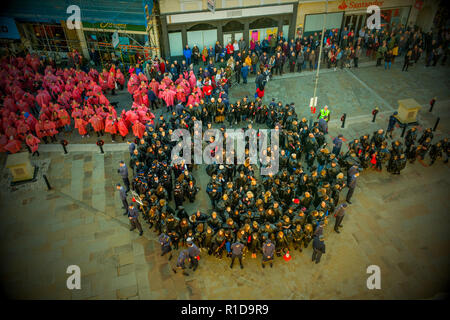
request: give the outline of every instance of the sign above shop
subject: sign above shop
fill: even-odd
[[[380,1],[374,0],[376,1],[354,0],[350,0],[352,1],[346,0],[342,0],[339,6],[338,5],[338,9],[342,10],[351,9],[355,9],[366,8],[373,5],[381,7],[383,5],[384,1]]]
[[[83,22],[83,28],[93,28],[98,29],[113,30],[117,30],[138,31],[145,31],[146,27],[143,25],[137,25],[123,24],[107,23],[101,22],[103,23],[95,23]]]
[[[207,6],[208,10],[212,12],[213,13],[215,13],[215,6],[216,8],[215,0],[208,0],[207,2]]]

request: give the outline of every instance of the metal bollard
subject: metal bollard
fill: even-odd
[[[60,142],[63,148],[64,152],[64,154],[67,154],[68,153],[66,149],[66,147],[68,144],[67,140],[61,140]]]
[[[376,118],[377,115],[379,111],[378,107],[376,107],[372,112],[373,117],[372,122],[375,122]]]
[[[102,140],[98,140],[96,144],[98,145],[102,154],[104,154],[103,145],[104,145],[104,141]]]
[[[432,110],[436,101],[436,100],[434,97],[430,102],[430,107],[429,112],[432,112]]]
[[[401,137],[405,137],[404,136],[407,126],[407,124],[405,124],[402,126],[402,130]]]
[[[440,120],[440,117],[438,117],[434,126],[433,131],[436,131],[438,125]]]
[[[344,128],[345,126],[346,114],[345,112],[341,118],[342,123],[341,128]]]
[[[44,173],[43,177],[49,191],[52,189],[51,185],[50,185],[47,177]]]

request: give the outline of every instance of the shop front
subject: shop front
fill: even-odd
[[[135,57],[136,53],[145,57],[148,57],[150,53],[150,48],[148,45],[148,37],[146,31],[146,27],[143,25],[122,24],[102,22],[97,23],[83,22],[83,28],[82,29],[88,50],[94,49],[99,53],[102,64],[111,61],[113,52],[123,63],[136,63]],[[117,31],[119,38],[119,43],[117,47],[113,47],[113,34]]]
[[[374,13],[367,13],[368,6],[377,5],[380,9],[381,27],[384,28],[400,24],[405,25],[411,25],[415,22],[411,18],[416,16],[411,14],[417,0],[340,0],[338,1],[329,1],[326,28],[329,29],[342,29],[346,27],[349,30],[359,31],[362,27],[366,26],[367,19]],[[298,28],[305,36],[322,30],[323,22],[323,17],[326,11],[326,6],[325,1],[310,3],[299,3],[298,16]]]
[[[251,39],[261,42],[265,38],[282,31],[285,38],[293,38],[295,34],[295,20],[297,16],[298,3],[292,3],[274,6],[268,5],[235,9],[216,9],[214,16],[207,12],[178,13],[161,15],[162,33],[162,44],[164,56],[173,58],[182,56],[184,47],[187,43],[191,49],[196,44],[201,51],[205,47],[214,46],[217,40],[224,46],[230,42],[239,41],[242,37],[248,45]]]

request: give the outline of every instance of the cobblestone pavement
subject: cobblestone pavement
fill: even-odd
[[[4,261],[0,268],[1,281],[8,295],[15,298],[42,299],[414,299],[433,298],[449,289],[449,203],[449,167],[439,161],[429,168],[428,161],[409,164],[399,177],[384,172],[364,172],[359,180],[353,203],[347,211],[342,232],[336,235],[328,225],[325,231],[326,253],[318,265],[311,263],[311,246],[302,252],[291,252],[293,257],[289,263],[277,257],[273,268],[261,269],[259,254],[256,260],[247,256],[244,260],[245,269],[229,269],[229,259],[219,261],[202,253],[199,270],[186,277],[171,272],[176,257],[169,262],[161,256],[156,234],[146,228],[143,237],[129,230],[128,219],[122,215],[121,203],[113,185],[121,180],[115,171],[119,161],[129,159],[126,151],[107,152],[103,155],[97,151],[75,152],[63,156],[62,152],[41,153],[41,158],[51,159],[48,174],[53,191],[46,191],[43,186],[32,189],[1,193],[0,253]],[[428,70],[419,66],[405,76],[394,66],[389,76],[381,69],[363,68],[359,70],[328,72],[321,75],[321,83],[334,87],[329,99],[333,114],[328,139],[342,131],[347,140],[386,126],[388,114],[396,107],[396,100],[410,95],[426,106],[430,96],[437,95],[438,101],[432,114],[423,109],[419,117],[422,128],[432,125],[438,115],[442,118],[436,134],[436,140],[448,135],[448,69]],[[298,109],[302,104],[302,93],[307,101],[312,90],[307,84],[307,76],[270,82],[268,89],[280,88],[279,98],[295,102]],[[195,204],[185,203],[189,213],[198,208],[206,212],[211,206],[204,190],[208,180],[203,166],[194,172],[202,189]],[[81,269],[81,290],[67,290],[66,284],[68,265],[78,265]],[[381,267],[381,290],[368,290],[366,269],[370,264]],[[370,122],[373,105],[382,102],[392,107],[382,110],[375,123]],[[340,128],[337,113],[354,111],[344,129]],[[419,76],[422,83],[416,87],[412,84]],[[377,86],[372,78],[383,80]],[[344,80],[341,85],[336,85],[336,79]],[[319,89],[319,105],[323,101]],[[233,89],[232,95],[240,93]]]

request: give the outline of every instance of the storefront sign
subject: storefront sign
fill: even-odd
[[[117,30],[138,31],[146,31],[146,26],[144,25],[137,25],[125,24],[105,23],[107,22],[101,23],[95,23],[83,22],[83,28],[106,29],[104,30]]]
[[[363,1],[365,0],[358,1],[356,0],[352,1],[346,0],[342,0],[341,4],[337,8],[341,10],[351,9],[355,9],[366,8],[373,5],[380,7],[383,5],[384,1],[377,1],[379,0],[371,1]]]

